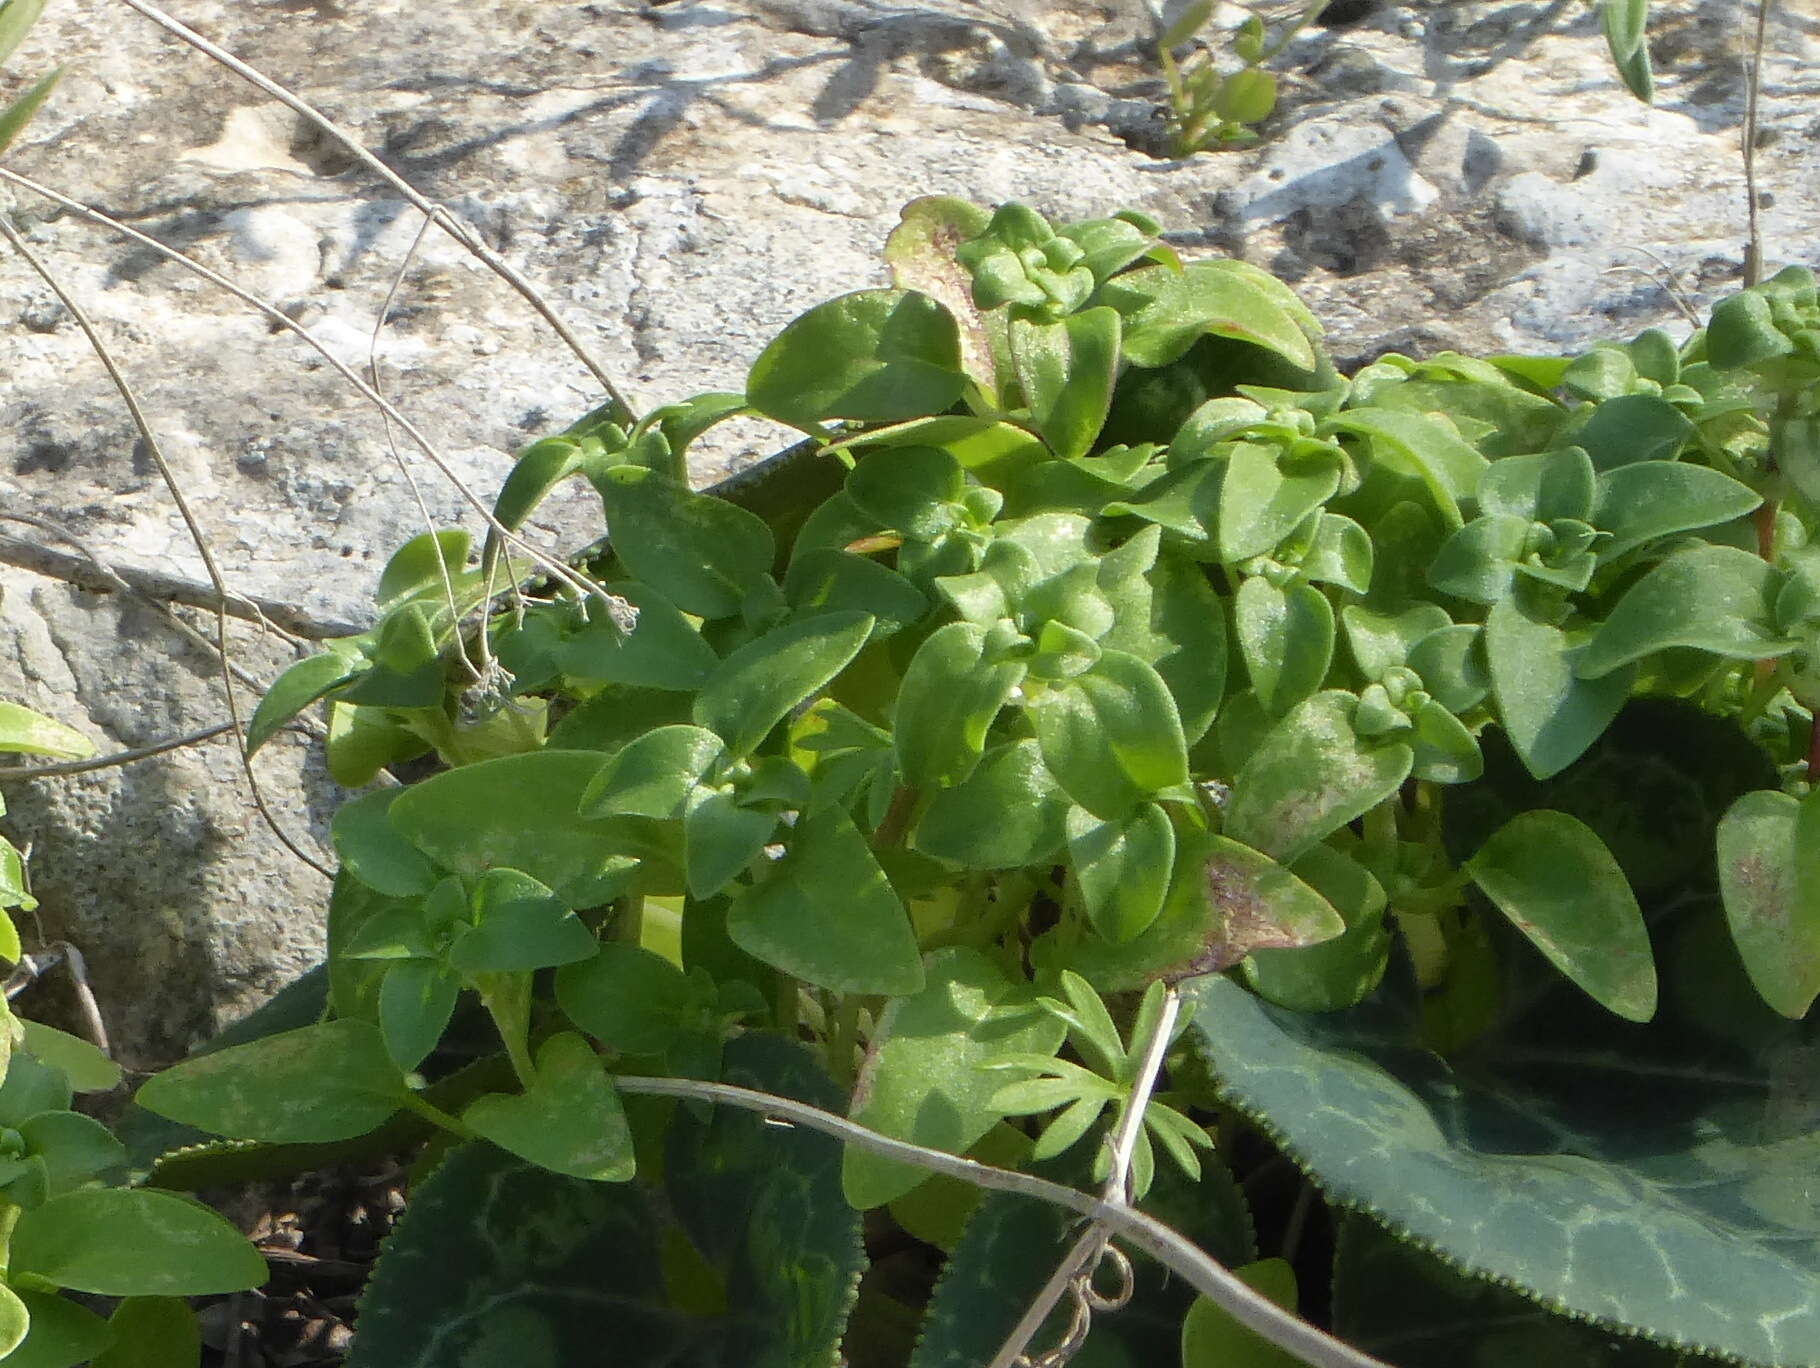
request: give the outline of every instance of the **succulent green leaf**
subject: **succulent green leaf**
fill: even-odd
[[[1597,402],[1613,399],[1631,394],[1636,382],[1636,367],[1627,350],[1621,346],[1601,342],[1567,364],[1556,382],[1572,396]]]
[[[851,1115],[855,1122],[895,1138],[959,1154],[969,1149],[1004,1115],[991,1101],[1007,1079],[988,1064],[1014,1054],[1054,1055],[1066,1030],[1060,1020],[1041,1008],[1029,986],[1012,982],[984,953],[965,947],[952,947],[932,953],[926,963],[926,984],[919,992],[891,1001],[882,1016],[857,1087]],[[854,1208],[867,1209],[895,1200],[926,1180],[926,1172],[850,1148],[843,1164],[843,1190]]]
[[[1243,580],[1233,602],[1235,635],[1258,701],[1271,713],[1280,715],[1319,689],[1332,663],[1335,633],[1333,608],[1324,594],[1305,583],[1279,588],[1260,575]]]
[[[1406,744],[1365,741],[1351,724],[1358,700],[1348,692],[1333,690],[1314,695],[1292,709],[1268,732],[1237,774],[1225,816],[1225,834],[1274,858],[1292,862],[1335,830],[1362,815],[1397,790],[1410,771],[1414,756]]]
[[[338,692],[338,701],[384,708],[413,708],[438,706],[444,701],[445,673],[433,617],[447,615],[426,602],[407,598],[384,614],[372,635],[372,667],[354,675]]]
[[[14,1349],[6,1361],[9,1368],[77,1368],[104,1350],[110,1342],[108,1323],[100,1317],[60,1295],[21,1289],[9,1289],[29,1314],[29,1328],[23,1342]]]
[[[1118,311],[1124,319],[1123,356],[1139,367],[1162,367],[1178,359],[1201,337],[1211,335],[1249,342],[1273,352],[1305,371],[1316,368],[1317,355],[1302,322],[1305,312],[1284,287],[1270,288],[1240,263],[1220,260],[1194,262],[1179,270],[1166,265],[1140,268],[1109,280],[1099,293],[1103,302]]]
[[[63,68],[59,67],[29,86],[22,94],[0,112],[0,153],[5,151],[48,98],[61,78]]]
[[[1157,39],[1158,46],[1163,49],[1173,49],[1189,41],[1208,22],[1214,7],[1214,0],[1192,0],[1177,15],[1175,19]]]
[[[732,791],[702,789],[692,795],[683,820],[688,891],[696,898],[710,897],[726,888],[766,847],[778,825],[778,813],[770,807],[743,806]]]
[[[1312,545],[1303,556],[1299,567],[1303,575],[1312,582],[1334,584],[1361,594],[1368,592],[1374,567],[1375,551],[1369,534],[1359,524],[1344,516],[1323,512],[1319,517]]]
[[[1413,717],[1414,731],[1407,739],[1415,751],[1412,773],[1415,778],[1445,784],[1467,783],[1477,779],[1483,771],[1483,758],[1473,733],[1445,706],[1431,697],[1416,710]]]
[[[1182,1324],[1181,1368],[1297,1368],[1303,1361],[1283,1350],[1239,1322],[1212,1300],[1203,1296],[1196,1298]],[[1266,1259],[1232,1269],[1234,1276],[1278,1305],[1293,1312],[1297,1304],[1297,1285],[1293,1267],[1282,1259]]]
[[[1482,648],[1483,628],[1476,623],[1441,627],[1423,636],[1408,650],[1407,663],[1420,677],[1425,688],[1440,705],[1456,715],[1465,713],[1482,701],[1490,690],[1490,678]]]
[[[1721,300],[1714,306],[1705,337],[1707,359],[1714,368],[1723,372],[1757,365],[1792,353],[1793,345],[1777,326],[1769,301],[1761,291],[1748,289]]]
[[[41,1112],[69,1110],[73,1096],[73,1087],[62,1071],[14,1049],[4,1077],[0,1082],[0,1126],[16,1129],[23,1121]]]
[[[519,452],[496,497],[493,510],[494,518],[508,530],[516,531],[554,489],[565,479],[583,469],[587,461],[586,451],[580,442],[569,436],[556,436],[537,441]],[[489,567],[497,553],[498,532],[489,529],[484,558]]]
[[[1027,739],[1000,746],[985,754],[972,774],[959,785],[937,791],[916,826],[915,847],[923,853],[973,869],[1016,869],[1052,860],[1067,838],[1066,824],[1070,803],[1043,763],[1037,742]]]
[[[1778,571],[1759,557],[1733,546],[1703,545],[1680,551],[1663,561],[1628,590],[1587,645],[1575,668],[1580,678],[1594,680],[1658,652],[1681,646],[1732,659],[1761,659],[1785,654],[1798,644],[1777,634],[1774,601],[1785,580]]]
[[[392,804],[404,790],[392,787],[361,795],[344,803],[331,819],[331,837],[343,868],[372,890],[394,897],[409,897],[427,893],[438,879],[431,862],[392,825],[389,815]]]
[[[462,987],[460,978],[430,959],[410,959],[392,963],[385,971],[378,998],[378,1020],[390,1058],[401,1073],[415,1070],[437,1045],[452,1019]]]
[[[1639,100],[1649,104],[1653,98],[1653,76],[1645,32],[1649,9],[1649,0],[1599,0],[1601,25],[1614,65],[1627,89]]]
[[[44,7],[45,0],[6,0],[0,6],[0,63],[4,62],[18,46],[40,16]]]
[[[815,985],[839,992],[898,995],[918,991],[925,980],[916,940],[904,907],[865,841],[844,812],[834,809],[800,819],[783,857],[765,881],[739,890],[729,911],[726,928],[733,942],[755,958]]]
[[[1584,630],[1570,632],[1530,617],[1511,598],[1494,605],[1485,624],[1484,639],[1493,695],[1513,747],[1533,776],[1543,780],[1565,769],[1601,735],[1628,698],[1635,668],[1621,668],[1596,679],[1582,678],[1579,667],[1586,653],[1589,633]]]
[[[1247,985],[1268,1001],[1300,1011],[1336,1011],[1358,1004],[1375,988],[1384,975],[1391,938],[1383,919],[1388,900],[1380,883],[1356,860],[1328,845],[1316,845],[1295,862],[1289,871],[1328,902],[1345,922],[1346,930],[1335,938],[1290,949],[1257,948],[1239,967]]]
[[[1085,456],[1091,450],[1108,413],[1119,357],[1120,315],[1111,308],[1095,307],[1052,322],[1015,319],[1010,323],[1010,345],[1020,384],[1035,427],[1056,456],[1067,460]]]
[[[1666,461],[1640,461],[1607,470],[1598,477],[1598,509],[1593,522],[1612,537],[1596,549],[1601,560],[1609,560],[1661,537],[1727,522],[1752,511],[1762,503],[1761,496],[1748,486],[1710,467]]]
[[[1439,592],[1483,604],[1494,604],[1509,596],[1533,526],[1529,520],[1505,514],[1494,514],[1478,518],[1455,531],[1440,547],[1428,570],[1428,580]]]
[[[1547,522],[1561,519],[1592,520],[1595,500],[1595,470],[1584,449],[1569,447],[1542,452],[1508,456],[1490,463],[1480,480],[1477,492],[1480,514],[1501,514],[1529,521]]]
[[[201,1355],[201,1330],[195,1314],[182,1298],[161,1296],[137,1296],[124,1299],[114,1311],[108,1323],[113,1342],[90,1363],[90,1368],[194,1368]]]
[[[551,1036],[538,1048],[534,1080],[522,1095],[487,1094],[471,1103],[461,1118],[473,1131],[503,1149],[560,1175],[596,1181],[621,1182],[633,1177],[635,1165],[630,1131],[617,1093],[598,1055],[582,1036],[572,1031]]]
[[[1597,835],[1585,824],[1562,812],[1540,810],[1518,814],[1498,830],[1463,866],[1494,904],[1558,969],[1608,1009],[1629,1021],[1649,1021],[1657,1006],[1657,980],[1650,941],[1640,908],[1620,867]]]
[[[400,1069],[391,1060],[379,1028],[370,1022],[342,1019],[297,1029],[181,1061],[145,1082],[134,1099],[145,1109],[218,1135],[277,1143],[326,1142],[363,1134],[385,1121],[403,1105],[404,1085]]]
[[[409,539],[390,558],[381,573],[376,593],[376,604],[382,614],[409,598],[444,596],[444,575],[459,589],[470,546],[470,535],[463,529],[443,529],[433,534],[426,532]]]
[[[115,1087],[122,1078],[122,1067],[89,1041],[31,1020],[19,1021],[22,1033],[21,1048],[40,1062],[62,1072],[71,1089],[77,1092],[104,1091]]]
[[[1158,251],[1160,226],[1153,221],[1139,222],[1139,216],[1127,213],[1119,216],[1070,223],[1057,229],[1057,235],[1074,243],[1084,253],[1080,264],[1090,272],[1095,282],[1101,284],[1137,260],[1148,255],[1154,258]]]
[[[267,1280],[265,1262],[244,1236],[218,1214],[192,1199],[156,1190],[104,1188],[65,1193],[21,1214],[12,1234],[9,1277],[28,1275],[71,1290],[114,1296],[190,1296],[250,1289]]]
[[[0,702],[0,751],[69,759],[85,758],[95,753],[95,745],[78,731],[49,717],[12,703]]]
[[[562,673],[581,679],[670,690],[695,690],[702,686],[720,662],[713,649],[676,605],[649,585],[621,581],[608,586],[610,592],[622,597],[638,611],[633,631],[624,632],[596,599],[584,604],[585,622],[563,638],[554,655]]]
[[[1030,710],[1045,765],[1073,800],[1101,818],[1120,819],[1154,795],[1186,782],[1188,775],[1186,745],[1172,697],[1154,669],[1134,656],[1108,650],[1091,670],[1040,696]]]
[[[988,226],[989,214],[971,203],[949,196],[926,196],[910,201],[900,212],[900,222],[887,238],[884,253],[895,286],[927,295],[948,309],[957,322],[962,367],[968,377],[989,396],[997,397],[1000,357],[1004,351],[1004,315],[984,313],[974,302],[972,273],[956,259],[955,248],[962,242],[978,236]]]
[[[22,1121],[16,1129],[24,1144],[24,1154],[42,1159],[50,1196],[55,1196],[125,1165],[126,1148],[96,1119],[73,1111],[46,1111]]]
[[[697,1005],[695,989],[683,971],[662,956],[640,946],[607,941],[593,958],[559,968],[555,981],[556,1000],[571,1021],[610,1048],[634,1054],[659,1054],[669,1048],[683,1031]]]
[[[391,808],[393,824],[433,861],[454,872],[477,876],[496,866],[518,870],[548,886],[572,905],[586,907],[605,900],[591,893],[608,873],[624,863],[621,818],[582,817],[580,800],[606,761],[598,751],[545,750],[472,763],[437,775],[408,788]]]
[[[1143,574],[1108,590],[1114,610],[1113,624],[1098,641],[1102,649],[1125,652],[1153,665],[1175,701],[1186,739],[1191,745],[1207,731],[1226,689],[1227,639],[1224,607],[1198,563],[1164,554]]]
[[[1293,454],[1256,442],[1233,443],[1226,461],[1218,503],[1217,538],[1221,559],[1230,564],[1271,551],[1295,532],[1340,487],[1342,472],[1339,454],[1328,449],[1309,454]]]
[[[1277,95],[1277,79],[1274,73],[1257,66],[1247,65],[1223,78],[1214,96],[1211,109],[1222,119],[1235,124],[1256,124],[1267,118],[1275,108]]]
[[[870,290],[849,294],[817,306],[790,323],[755,361],[745,388],[752,407],[767,416],[814,433],[829,419],[888,422],[941,413],[959,400],[964,384],[959,331],[953,315],[934,299],[912,290]]]
[[[792,607],[803,614],[865,613],[874,619],[873,637],[884,637],[920,620],[930,608],[926,595],[904,576],[876,561],[843,550],[819,548],[794,556],[782,587]]]
[[[968,487],[964,468],[952,453],[936,446],[904,445],[873,452],[858,463],[845,482],[844,491],[855,507],[883,527],[920,540],[934,540],[953,528],[962,514],[962,500]]]
[[[738,760],[752,753],[783,717],[813,696],[851,661],[869,637],[875,620],[866,613],[834,612],[788,622],[729,654],[702,687],[692,710],[695,722],[724,738],[729,755]]]
[[[1563,438],[1587,450],[1597,471],[1607,472],[1632,463],[1655,460],[1673,460],[1694,432],[1693,423],[1673,404],[1652,394],[1627,394],[1600,402],[1579,426],[1570,426]]]
[[[1356,604],[1346,606],[1340,613],[1351,652],[1362,676],[1369,681],[1380,681],[1393,668],[1410,664],[1410,657],[1417,644],[1435,633],[1450,627],[1451,623],[1445,610],[1435,604],[1416,603],[1394,612],[1384,612]]]
[[[1175,834],[1167,813],[1155,803],[1147,803],[1128,817],[1102,821],[1081,808],[1071,810],[1068,821],[1068,856],[1089,921],[1101,936],[1115,944],[1129,941],[1149,927],[1162,909],[1174,863]]]
[[[1814,869],[1813,853],[1820,845],[1820,801],[1812,795],[1800,800],[1780,792],[1760,790],[1739,797],[1721,820],[1717,833],[1720,888],[1733,939],[1745,969],[1763,1000],[1784,1016],[1801,1020],[1820,993],[1820,872]]]
[[[493,868],[480,875],[474,883],[470,903],[472,923],[459,929],[449,945],[448,964],[465,974],[525,972],[574,962],[591,957],[599,946],[594,935],[565,902],[541,882],[516,869]]]
[[[1067,963],[1096,988],[1110,992],[1141,988],[1158,979],[1171,982],[1233,968],[1255,950],[1313,945],[1342,935],[1346,922],[1320,893],[1264,854],[1225,837],[1185,832],[1178,835],[1176,868],[1162,912],[1143,933],[1121,944],[1092,940],[1073,947]]]
[[[733,616],[761,581],[768,580],[775,552],[773,536],[762,519],[731,502],[692,492],[659,474],[638,466],[620,465],[603,472],[597,484],[606,512],[613,551],[635,579],[654,588],[684,612],[711,619]]]
[[[666,820],[682,816],[689,795],[722,763],[726,745],[716,733],[697,726],[673,725],[655,728],[624,745],[594,777],[582,794],[580,812],[586,818],[604,818],[618,813]]]
[[[1435,508],[1451,530],[1463,525],[1458,503],[1473,496],[1489,463],[1441,417],[1370,406],[1345,410],[1326,421],[1325,429],[1354,433],[1371,438],[1377,458],[1397,472],[1417,477],[1427,486]]]
[[[1026,673],[1021,662],[988,660],[986,631],[973,623],[955,622],[938,629],[923,642],[905,670],[897,698],[893,733],[900,769],[907,783],[918,787],[957,784],[971,775],[983,752],[989,728]]]

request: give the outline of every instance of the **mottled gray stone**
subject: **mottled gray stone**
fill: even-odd
[[[1656,7],[1657,107],[1647,110],[1618,89],[1589,7],[1455,1],[1378,8],[1350,28],[1308,30],[1282,55],[1283,105],[1256,148],[1165,163],[1149,51],[1155,21],[1136,0],[192,0],[179,16],[306,94],[476,228],[541,286],[641,405],[737,387],[760,344],[809,303],[882,281],[878,248],[906,199],[938,193],[1022,200],[1066,217],[1139,207],[1160,218],[1186,253],[1231,252],[1281,273],[1325,318],[1336,354],[1362,360],[1385,349],[1559,350],[1650,325],[1681,326],[1662,273],[1699,304],[1738,283],[1744,217],[1735,137],[1742,100],[1729,0],[1671,0]],[[417,229],[416,215],[345,153],[112,0],[56,0],[7,82],[62,59],[69,77],[11,164],[156,234],[267,293],[351,363],[364,361],[373,315]],[[331,370],[202,286],[72,219],[20,201],[32,241],[93,312],[142,391],[234,585],[323,615],[356,620],[389,550],[417,528],[408,486],[373,415]],[[319,936],[320,898],[302,874],[260,846],[226,756],[151,762],[174,774],[205,765],[182,804],[168,804],[150,770],[12,798],[64,910],[47,909],[109,946],[103,969],[149,1040],[201,1022],[273,980]],[[202,577],[133,430],[69,318],[17,263],[0,272],[0,507],[57,517],[124,562]],[[489,496],[512,450],[591,406],[599,396],[528,310],[499,282],[433,234],[413,258],[380,349],[388,387],[454,466]],[[189,688],[159,685],[162,636],[131,631],[123,642],[119,606],[41,585],[8,598],[5,629],[20,640],[54,641],[69,679],[0,659],[0,688],[120,741],[201,726],[222,714],[205,670],[181,666]],[[1777,6],[1762,162],[1771,261],[1816,257],[1820,160],[1811,101],[1820,65],[1812,2]],[[106,962],[161,954],[114,925],[183,927],[198,974],[177,981]],[[776,446],[780,431],[758,422],[730,426],[702,446],[695,472],[704,481]],[[557,499],[538,528],[553,544],[573,544],[599,530],[582,492]],[[107,825],[140,833],[125,857],[83,838]],[[435,517],[462,514],[460,500],[420,467]],[[108,889],[106,917],[72,891],[85,882]],[[310,787],[286,800],[314,815],[328,799]],[[194,835],[246,827],[254,847]]]

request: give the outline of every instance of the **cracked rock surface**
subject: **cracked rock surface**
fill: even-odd
[[[1343,362],[1391,350],[1560,351],[1655,324],[1684,329],[1675,296],[1699,307],[1738,284],[1744,232],[1737,11],[1722,0],[1673,0],[1655,7],[1656,105],[1644,108],[1618,86],[1590,8],[1561,2],[1349,4],[1347,25],[1307,29],[1281,56],[1282,104],[1253,149],[1161,161],[1152,14],[1136,1],[665,0],[665,4],[465,0],[428,8],[398,0],[191,0],[177,16],[315,102],[532,278],[641,406],[741,384],[760,345],[813,301],[885,280],[878,250],[904,200],[927,193],[1024,200],[1059,218],[1137,207],[1161,219],[1184,254],[1237,254],[1291,280],[1323,319]],[[433,231],[407,260],[420,217],[342,149],[114,0],[58,0],[1,76],[4,91],[60,60],[67,78],[7,164],[183,249],[269,298],[350,366],[365,367],[376,311],[404,266],[378,356],[386,391],[486,499],[518,447],[595,404],[593,382],[513,293]],[[13,195],[32,246],[94,316],[140,393],[233,586],[339,622],[361,623],[379,566],[421,517],[376,416],[319,357],[157,257],[18,192]],[[81,935],[121,1014],[166,1050],[259,996],[317,951],[322,881],[279,849],[249,813],[230,753],[221,745],[78,781],[6,786],[11,831],[33,838],[49,933]],[[31,272],[12,259],[0,274],[0,508],[59,521],[120,563],[204,578],[170,500],[78,329]],[[0,694],[58,714],[111,750],[222,721],[225,707],[204,659],[141,622],[146,610],[9,569],[0,619]],[[1820,256],[1820,8],[1787,0],[1773,16],[1759,165],[1770,263]],[[298,839],[319,849],[332,792],[287,740],[261,768]],[[786,442],[779,429],[751,422],[719,431],[698,450],[703,483]],[[552,502],[537,533],[555,547],[597,535],[597,515],[578,492]],[[459,494],[415,460],[431,515],[446,524],[467,512]],[[269,678],[287,657],[267,646],[245,662]]]

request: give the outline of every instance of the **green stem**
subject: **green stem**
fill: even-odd
[[[849,994],[842,997],[835,1010],[828,1044],[829,1064],[833,1076],[845,1092],[851,1090],[857,1079],[857,1066],[855,1060],[858,1046],[861,1000],[857,995]]]
[[[1775,661],[1758,661],[1753,663],[1755,677],[1753,686],[1740,707],[1735,719],[1740,726],[1747,726],[1757,718],[1784,687],[1783,671]],[[1764,665],[1771,667],[1765,671]]]
[[[887,849],[902,844],[918,801],[918,790],[912,786],[905,785],[898,788],[892,798],[884,818],[875,832],[873,843],[874,849]]]
[[[619,903],[619,914],[614,929],[614,937],[619,942],[636,946],[641,944],[644,920],[644,895],[633,894],[622,898]]]
[[[460,1120],[430,1103],[417,1093],[411,1091],[405,1095],[404,1104],[407,1108],[428,1120],[440,1128],[448,1131],[463,1139],[475,1139],[475,1133]]]
[[[14,1229],[23,1209],[14,1203],[0,1199],[0,1278],[10,1270],[10,1243]]]
[[[780,973],[778,977],[774,1012],[777,1028],[787,1036],[795,1037],[799,1019],[799,986],[797,980],[791,976]]]
[[[482,1003],[494,1022],[518,1081],[523,1088],[529,1089],[535,1080],[535,1067],[528,1048],[531,1003],[530,974],[514,972],[476,975]]]

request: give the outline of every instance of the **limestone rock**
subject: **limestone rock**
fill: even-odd
[[[1510,2],[1347,6],[1351,24],[1305,30],[1280,57],[1284,99],[1255,148],[1160,162],[1153,14],[1135,1],[605,0],[595,3],[475,0],[429,8],[402,0],[188,0],[180,17],[315,101],[528,274],[641,405],[739,386],[761,342],[813,301],[884,280],[878,251],[902,201],[927,192],[1027,201],[1058,217],[1138,207],[1162,220],[1184,253],[1233,252],[1291,279],[1324,319],[1344,361],[1394,349],[1557,350],[1679,319],[1669,284],[1699,305],[1737,284],[1743,239],[1736,11],[1722,0],[1672,0],[1656,7],[1657,106],[1645,109],[1618,87],[1589,8]],[[2,79],[10,85],[60,59],[69,75],[9,163],[263,290],[349,365],[364,366],[375,313],[402,267],[403,280],[377,353],[387,390],[485,499],[516,447],[593,406],[596,386],[510,291],[434,232],[415,249],[419,216],[332,142],[112,0],[58,0]],[[321,359],[151,254],[19,195],[30,240],[99,321],[160,427],[234,586],[358,622],[383,558],[420,524],[413,496],[374,414]],[[319,932],[320,902],[286,865],[182,833],[252,828],[224,754],[147,763],[214,776],[174,808],[153,778],[88,779],[29,816],[42,868],[108,887],[109,919],[172,915],[218,959],[195,983],[140,979],[147,1031],[177,1030],[275,977]],[[202,578],[196,557],[117,400],[67,315],[16,261],[0,274],[7,385],[0,397],[0,508],[54,517],[122,561]],[[28,701],[126,741],[215,721],[221,706],[201,675],[190,693],[162,685],[150,639],[121,632],[120,607],[41,586],[12,595],[5,630],[33,634],[32,614],[53,613],[69,678],[26,675]],[[1813,259],[1820,184],[1808,92],[1820,55],[1811,5],[1776,8],[1761,160],[1770,260]],[[696,466],[704,482],[782,443],[776,428],[749,422],[715,433]],[[584,493],[554,500],[536,535],[570,546],[600,531]],[[435,519],[474,521],[459,495],[403,447]],[[138,843],[97,849],[83,842],[103,813]],[[244,918],[270,929],[228,954]],[[168,856],[136,858],[165,831]],[[95,699],[124,710],[97,723]],[[330,801],[309,788],[300,813]]]

